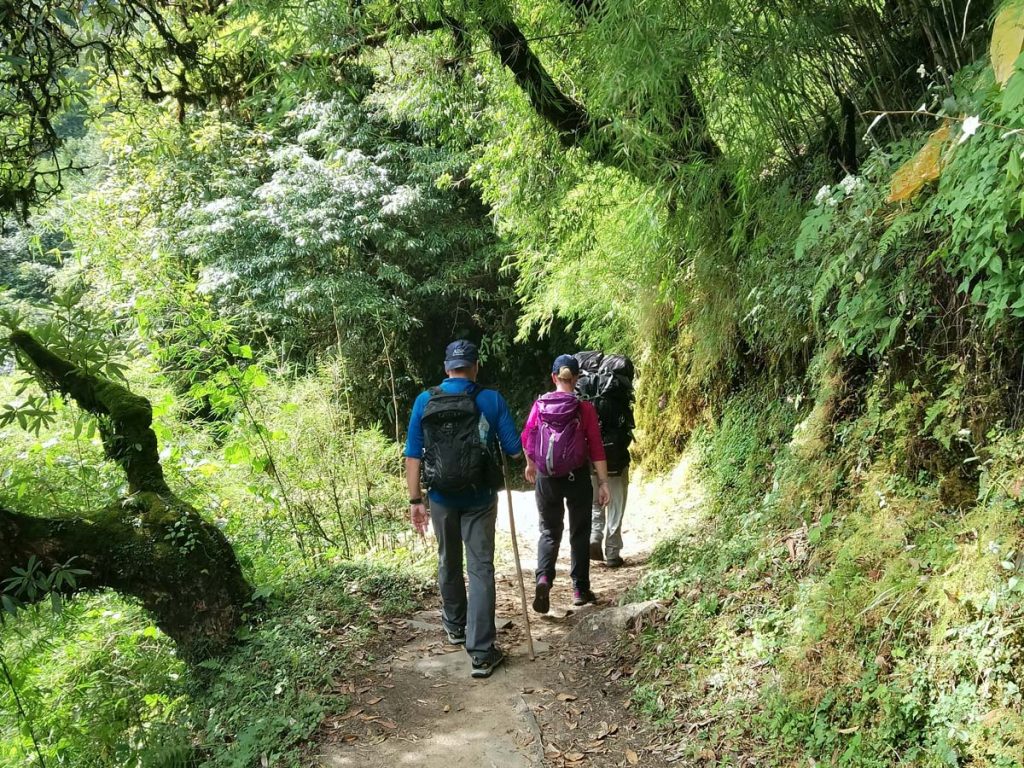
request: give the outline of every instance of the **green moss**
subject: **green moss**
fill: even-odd
[[[637,595],[666,598],[672,603],[666,624],[644,634],[637,648],[636,702],[655,721],[715,722],[692,738],[690,754],[696,760],[711,749],[723,760],[722,744],[772,765],[790,765],[794,759],[862,766],[890,766],[895,756],[912,765],[1020,765],[1022,695],[1018,686],[1024,672],[1024,532],[1020,511],[1024,488],[1024,441],[1017,432],[991,434],[979,494],[964,490],[953,505],[943,484],[956,460],[956,445],[948,449],[925,430],[929,397],[923,389],[877,381],[862,392],[860,410],[848,410],[849,387],[834,366],[813,367],[823,381],[809,410],[765,397],[760,386],[728,399],[716,424],[694,434],[706,500],[695,526],[657,548]]]

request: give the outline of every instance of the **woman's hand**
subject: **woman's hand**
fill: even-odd
[[[524,472],[524,476],[527,481],[532,484],[536,482],[537,474],[536,465],[532,461],[528,460]]]

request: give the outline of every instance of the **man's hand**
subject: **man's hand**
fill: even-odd
[[[406,457],[405,464],[407,486],[410,502],[418,500],[420,503],[410,503],[410,518],[413,528],[421,537],[425,535],[429,521],[429,517],[423,502],[420,478],[421,459]]]
[[[422,503],[410,505],[410,517],[413,528],[422,538],[425,535],[428,527],[429,517],[425,505]]]
[[[607,481],[600,481],[598,488],[598,502],[599,506],[603,507],[607,506],[610,500],[610,494]]]

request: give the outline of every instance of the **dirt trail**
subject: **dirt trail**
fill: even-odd
[[[548,616],[530,613],[537,661],[528,659],[508,529],[508,510],[503,502],[499,513],[499,552],[497,587],[498,644],[509,654],[505,664],[486,680],[470,679],[470,661],[463,649],[446,644],[437,609],[394,622],[394,654],[376,665],[370,674],[349,683],[354,702],[348,710],[327,716],[322,731],[321,765],[327,768],[381,768],[406,765],[427,768],[528,768],[539,766],[659,766],[673,762],[674,748],[663,743],[629,710],[626,683],[630,669],[623,669],[610,642],[597,647],[571,642],[566,637],[582,619],[612,609],[643,572],[651,545],[691,514],[699,499],[663,498],[669,486],[660,486],[657,504],[638,487],[627,509],[625,539],[626,567],[612,570],[595,563],[592,568],[593,589],[601,599],[600,604],[573,610],[568,576],[567,543],[564,539]],[[536,516],[532,493],[514,493],[517,529],[529,600],[535,560]]]

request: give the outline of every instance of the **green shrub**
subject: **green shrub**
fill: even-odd
[[[20,720],[8,685],[0,687],[0,765],[20,765],[33,754],[33,733],[47,761],[71,761],[75,766],[154,765],[250,766],[266,760],[275,765],[298,765],[328,706],[345,706],[336,689],[337,682],[350,672],[356,655],[364,658],[376,635],[378,622],[410,611],[425,576],[405,562],[397,561],[349,563],[307,572],[295,563],[289,580],[274,592],[264,609],[241,631],[238,645],[223,656],[188,670],[176,656],[172,645],[138,608],[109,594],[77,599],[57,616],[35,608],[0,627],[5,658],[28,721]]]

